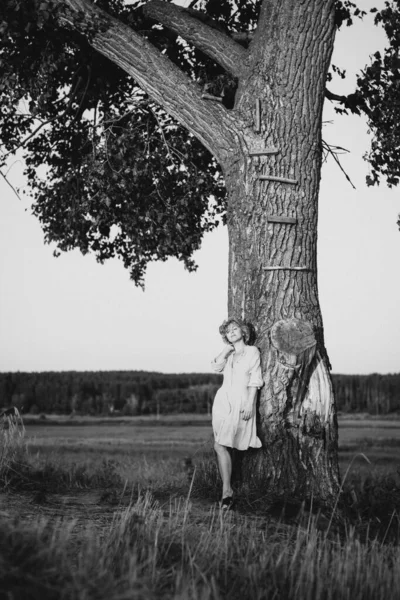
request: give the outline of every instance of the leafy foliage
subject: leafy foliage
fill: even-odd
[[[151,102],[124,72],[92,49],[87,39],[58,25],[53,3],[30,0],[23,5],[16,0],[8,0],[0,9],[1,30],[4,42],[0,54],[0,90],[1,96],[0,135],[5,153],[4,159],[22,144],[25,151],[26,174],[35,201],[33,211],[43,225],[46,241],[57,243],[60,251],[78,248],[84,253],[92,250],[100,262],[115,255],[121,258],[136,283],[141,285],[148,262],[175,256],[189,269],[195,268],[191,253],[199,248],[203,233],[215,227],[223,217],[225,192],[219,167],[206,149],[191,135]],[[196,78],[206,81],[205,72],[221,86],[222,68],[205,64],[208,60],[197,51],[188,49],[173,36],[145,21],[142,15],[124,7],[121,0],[103,0],[96,3],[146,34],[160,50],[168,48],[169,57],[182,68],[192,72],[191,63],[195,54]]]
[[[355,3],[350,0],[336,0],[335,5],[336,12],[335,13],[335,20],[337,28],[340,28],[344,23],[347,26],[351,26],[353,23],[353,18],[363,18],[367,13],[359,8]]]
[[[85,28],[85,37],[72,28],[61,27],[56,14],[66,8],[49,0],[3,0],[0,6],[0,138],[2,145],[2,166],[19,148],[23,148],[28,184],[34,200],[33,211],[43,226],[46,241],[57,243],[58,252],[78,248],[84,253],[92,251],[100,262],[114,256],[121,258],[136,284],[142,285],[147,265],[152,261],[176,257],[190,270],[197,268],[191,255],[199,248],[203,234],[225,220],[225,188],[220,168],[207,150],[181,126],[148,98],[125,72],[93,50],[89,42],[95,30],[107,25],[99,21]],[[368,183],[376,183],[383,174],[391,186],[398,183],[398,70],[399,9],[397,3],[376,14],[376,23],[384,26],[390,41],[390,47],[382,58],[378,53],[359,81],[359,90],[347,98],[341,111],[368,111],[370,127],[375,137],[368,157],[373,171]],[[220,96],[228,109],[234,106],[237,81],[200,51],[186,43],[175,34],[144,16],[140,1],[133,6],[125,6],[123,0],[93,0],[97,5],[145,36],[175,64],[210,93]],[[252,31],[256,26],[261,0],[203,0],[195,4],[203,19],[213,27],[229,32]],[[355,17],[362,18],[366,13],[349,0],[336,0],[336,25],[351,24]],[[335,66],[332,71],[342,77],[345,73]]]
[[[384,10],[376,13],[375,23],[383,26],[390,44],[385,50],[384,54],[377,52],[373,55],[371,65],[367,67],[358,80],[358,88],[368,107],[368,124],[373,136],[371,150],[365,156],[371,167],[371,174],[367,180],[368,185],[379,184],[381,178],[385,177],[389,187],[398,185],[400,178],[400,60],[399,52],[400,46],[400,0],[393,2],[386,2]]]

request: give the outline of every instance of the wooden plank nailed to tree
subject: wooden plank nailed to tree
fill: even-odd
[[[297,223],[297,218],[295,217],[288,217],[276,215],[268,215],[267,217],[267,221],[273,223],[295,224]]]
[[[266,175],[263,175],[259,176],[260,181],[261,180],[274,181],[283,183],[294,184],[294,185],[298,183],[298,181],[294,179],[280,177],[278,176]]]
[[[303,266],[291,267],[293,266],[266,266],[262,268],[265,270],[284,270],[303,271],[311,271],[311,268]]]
[[[250,149],[249,154],[249,156],[260,156],[267,155],[276,154],[279,152],[278,148],[274,147],[268,147],[266,148],[259,148],[261,149],[254,148]]]
[[[256,101],[256,105],[255,124],[255,130],[258,134],[261,130],[261,102],[259,98],[257,98]]]

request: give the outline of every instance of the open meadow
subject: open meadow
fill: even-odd
[[[105,459],[116,461],[121,472],[130,480],[135,480],[138,462],[150,463],[162,460],[182,465],[182,460],[189,459],[195,461],[197,456],[212,449],[211,419],[203,415],[163,416],[159,421],[154,417],[126,417],[114,419],[104,419],[85,417],[62,417],[55,415],[43,419],[30,417],[26,425],[26,438],[30,452],[38,455],[43,459],[50,458],[55,461],[64,464],[72,463],[97,465]],[[341,472],[343,477],[352,462],[346,479],[350,480],[360,474],[383,475],[395,472],[400,463],[400,420],[348,416],[339,418],[339,455]]]
[[[9,442],[8,465],[3,451],[0,500],[0,598],[66,598],[70,599],[112,598],[230,599],[319,599],[385,600],[400,598],[400,562],[399,535],[400,479],[397,472],[400,456],[400,421],[369,418],[339,418],[340,464],[343,480],[343,497],[328,514],[310,506],[287,509],[268,505],[268,499],[238,489],[240,500],[236,511],[223,517],[217,507],[219,484],[213,455],[210,418],[204,416],[126,417],[117,419],[52,416],[27,418],[24,437],[15,434],[12,448]]]

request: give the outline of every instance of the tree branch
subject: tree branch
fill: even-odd
[[[350,110],[352,113],[360,115],[362,110],[368,117],[370,114],[370,110],[361,94],[357,92],[350,94],[346,96],[336,94],[325,88],[325,96],[328,100],[337,102],[343,105],[345,110],[346,109]]]
[[[21,198],[18,192],[14,186],[13,186],[9,180],[8,181],[7,175],[4,174],[0,168],[0,174],[8,185],[12,190],[19,200],[21,200]]]
[[[335,101],[342,103],[343,103],[346,101],[347,97],[345,96],[338,95],[325,88],[325,96],[328,100]]]
[[[234,138],[231,132],[231,119],[227,110],[219,104],[209,103],[202,99],[200,86],[194,82],[146,39],[132,29],[87,0],[55,0],[56,5],[66,4],[69,10],[59,13],[59,21],[85,34],[88,28],[99,22],[98,31],[88,40],[94,49],[108,58],[131,76],[149,96],[200,140],[203,144],[222,165],[229,157],[229,152],[234,143]]]
[[[15,153],[18,149],[22,148],[45,126],[50,124],[58,119],[65,114],[71,106],[78,86],[78,83],[74,89],[71,93],[70,99],[66,108],[62,112],[47,120],[41,120],[39,125],[29,134],[13,148],[0,157],[2,162],[10,155]],[[57,104],[65,99],[68,95],[68,93],[61,98],[53,104]]]
[[[227,34],[222,31],[211,26],[205,22],[203,13],[195,10],[189,10],[177,5],[158,0],[151,0],[142,7],[146,16],[156,20],[182,37],[187,41],[206,54],[234,76],[239,77],[244,67],[247,54],[246,49],[236,42]]]
[[[356,188],[352,182],[349,176],[343,167],[338,156],[340,151],[343,153],[348,153],[349,151],[341,147],[337,146],[333,146],[322,140],[322,147],[326,154],[324,159],[324,163],[326,161],[329,154],[331,155],[337,164],[347,180],[351,185],[355,190]]]
[[[42,121],[39,126],[34,129],[25,139],[18,143],[19,144],[7,152],[1,156],[2,163],[9,156],[15,153],[19,149],[24,147],[27,143],[30,140],[45,126],[50,124],[59,118],[60,115],[57,115],[45,121]]]

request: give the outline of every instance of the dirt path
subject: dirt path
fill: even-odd
[[[86,490],[69,492],[65,494],[21,493],[0,493],[0,512],[1,516],[28,522],[36,521],[43,517],[47,522],[52,523],[63,521],[76,521],[75,529],[77,533],[90,524],[102,528],[110,524],[115,514],[124,510],[129,503],[129,498],[125,503],[123,498],[119,505],[102,497],[103,490]]]
[[[10,492],[0,492],[0,516],[30,522],[43,518],[48,522],[75,521],[77,531],[81,530],[89,525],[103,528],[110,524],[116,515],[123,512],[128,506],[136,501],[136,497],[127,493],[121,496],[112,491],[105,491],[101,489],[96,490],[76,490],[54,494],[39,492],[26,492],[20,493]],[[161,497],[155,497],[164,513],[167,517],[186,501],[183,497],[166,495]],[[193,498],[191,511],[192,515],[205,516],[213,505],[211,501],[206,501]]]

